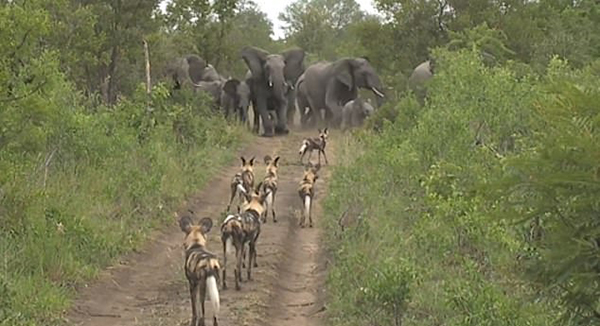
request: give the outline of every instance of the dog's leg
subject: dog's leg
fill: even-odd
[[[326,163],[328,166],[328,162],[326,154],[324,148],[322,151],[325,161],[325,165]]]
[[[192,308],[192,319],[190,325],[192,326],[196,326],[197,322],[197,301],[196,303],[197,297],[197,291],[198,283],[195,281],[191,281],[190,279],[189,283],[190,293]]]
[[[223,254],[224,260],[222,274],[222,286],[223,290],[226,290],[227,289],[226,280],[226,276],[227,256],[227,241],[228,239],[222,241],[223,247]]]
[[[255,237],[253,242],[254,250],[254,258],[253,256],[254,265],[253,265],[255,268],[258,267],[257,260],[256,243],[258,238],[260,234],[260,229],[259,229]]]
[[[205,326],[205,307],[206,287],[206,280],[202,280],[199,284],[199,300],[201,305],[201,309],[202,315],[200,318],[199,323],[200,326]],[[205,277],[203,278],[206,278],[206,274]]]
[[[275,210],[275,203],[274,205],[275,201],[275,197],[276,193],[275,190],[272,195],[273,196],[272,201],[272,210],[273,222],[276,223],[277,223],[277,220]]]
[[[252,266],[253,265],[252,261],[255,256],[256,252],[255,251],[255,243],[256,242],[253,241],[249,242],[249,257],[247,273],[247,277],[248,281],[252,280],[251,274]]]
[[[227,212],[230,212],[230,207],[235,197],[237,190],[237,185],[233,183],[231,185],[231,195],[229,203],[227,207]]]
[[[240,290],[241,273],[242,263],[242,258],[243,252],[242,254],[243,243],[240,247],[240,245],[239,241],[236,241],[236,246],[235,244],[236,250],[236,267],[234,271],[235,278],[236,290]]]

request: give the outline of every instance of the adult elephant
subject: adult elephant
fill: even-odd
[[[247,82],[251,90],[254,113],[254,122],[253,129],[255,133],[259,133],[260,120],[262,120],[264,132],[263,136],[270,137],[276,134],[286,134],[289,132],[287,124],[288,120],[288,104],[289,94],[293,87],[292,81],[303,73],[305,51],[297,48],[288,50],[280,54],[271,54],[264,50],[256,47],[249,47],[242,48],[241,55],[250,71],[248,77]],[[275,122],[273,122],[269,113],[270,109],[274,114]]]
[[[423,62],[416,67],[411,74],[408,80],[409,87],[413,92],[416,96],[418,101],[423,105],[424,104],[424,100],[427,94],[426,87],[426,82],[432,78],[434,74],[434,63],[432,60],[428,60]]]
[[[219,81],[224,82],[224,80],[212,65],[207,63],[204,59],[194,54],[190,54],[175,60],[168,66],[167,73],[173,80],[175,84],[174,88],[178,89],[189,86],[193,87],[196,86],[202,82],[210,82]]]
[[[370,89],[377,97],[377,106],[381,105],[384,98],[383,88],[379,77],[367,58],[343,58],[333,62],[318,62],[308,67],[295,86],[298,91],[297,99],[298,107],[302,116],[303,125],[306,126],[308,120],[312,117],[313,123],[320,124],[321,116],[321,110],[325,110],[325,117],[328,125],[337,126],[341,122],[343,105],[348,102],[357,98],[358,88]],[[305,113],[307,107],[311,110]]]

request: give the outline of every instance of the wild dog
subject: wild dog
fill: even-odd
[[[278,155],[274,159],[267,155],[263,158],[266,165],[266,174],[264,178],[263,183],[262,192],[266,194],[265,205],[266,210],[262,220],[263,223],[266,223],[269,212],[271,212],[274,224],[277,220],[276,215],[274,207],[275,196],[277,192],[278,172],[278,162],[280,158]]]
[[[220,302],[217,282],[220,266],[216,255],[206,250],[206,239],[205,235],[209,232],[213,224],[212,219],[207,217],[200,220],[198,224],[194,225],[190,216],[186,215],[181,218],[179,222],[181,230],[185,233],[184,243],[185,255],[185,263],[184,270],[189,283],[192,308],[192,315],[191,326],[204,325],[205,309],[204,303],[207,291],[213,308],[213,325],[218,326],[217,316],[220,308]],[[197,308],[197,295],[199,294],[202,316],[198,319]]]
[[[242,162],[241,171],[235,174],[232,180],[230,185],[231,193],[230,201],[227,207],[227,212],[230,212],[230,207],[237,193],[239,197],[240,201],[243,201],[244,195],[250,191],[254,185],[254,174],[253,170],[254,162],[255,158],[253,156],[248,162],[243,156],[240,157]],[[239,203],[237,207],[237,212],[240,213],[240,208]]]
[[[314,166],[309,163],[305,168],[304,174],[299,186],[298,191],[299,196],[302,201],[304,207],[302,216],[299,224],[303,229],[305,226],[305,221],[308,216],[309,222],[309,227],[313,228],[312,227],[312,205],[314,198],[314,189],[315,183],[318,178],[317,172],[318,172],[320,168],[320,163]]]
[[[325,130],[318,129],[319,137],[313,138],[305,138],[303,141],[301,146],[299,150],[299,155],[301,155],[300,160],[301,164],[303,164],[303,158],[308,151],[309,153],[309,159],[308,157],[309,163],[313,151],[316,150],[318,151],[318,164],[321,165],[321,152],[325,159],[325,164],[328,164],[326,155],[325,150],[326,145],[328,136],[328,128],[323,129]]]
[[[241,214],[236,214],[230,215],[226,218],[221,227],[224,256],[225,257],[223,269],[223,288],[226,288],[226,258],[228,253],[232,251],[232,247],[235,247],[236,261],[236,267],[234,271],[234,275],[236,284],[236,290],[240,290],[241,272],[244,258],[246,253],[245,248],[246,243],[248,244],[249,252],[247,275],[248,280],[251,280],[251,271],[252,267],[257,267],[256,256],[256,242],[260,233],[260,219],[264,211],[264,203],[266,195],[259,192],[262,187],[262,181],[256,189],[252,189],[252,192],[246,194],[246,201]]]
[[[243,246],[245,242],[245,236],[243,220],[240,214],[236,214],[228,215],[223,222],[221,226],[221,238],[223,246],[223,253],[224,261],[222,269],[222,288],[227,290],[226,276],[227,260],[227,256],[235,247],[236,267],[234,270],[234,275],[236,286],[236,290],[240,290],[241,270],[237,265],[237,261],[241,255]]]

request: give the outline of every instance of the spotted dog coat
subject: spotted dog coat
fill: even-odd
[[[220,307],[220,302],[217,281],[219,274],[220,265],[217,257],[206,249],[206,235],[212,227],[212,220],[209,218],[203,218],[198,225],[194,225],[190,216],[186,215],[180,219],[180,225],[181,229],[186,235],[184,240],[185,260],[184,268],[186,277],[189,283],[190,293],[192,308],[192,315],[191,326],[204,325],[205,309],[204,303],[207,291],[213,308],[213,325],[218,326],[218,320],[217,318]],[[198,319],[197,306],[197,297],[199,294],[202,315]]]
[[[315,138],[305,138],[302,143],[302,144],[299,150],[299,155],[301,155],[300,160],[301,164],[303,164],[303,159],[306,153],[309,152],[309,159],[308,157],[309,163],[313,151],[316,150],[318,151],[318,163],[320,166],[321,152],[325,159],[325,164],[328,164],[327,159],[325,152],[325,148],[327,143],[328,134],[328,130],[326,127],[324,130],[318,129],[319,137]]]

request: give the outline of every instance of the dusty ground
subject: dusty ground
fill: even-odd
[[[320,204],[325,195],[329,173],[327,166],[322,168],[316,187],[317,191],[313,217],[316,222],[316,228],[300,229],[297,224],[302,204],[297,193],[298,182],[302,176],[303,169],[299,164],[298,149],[303,137],[316,136],[316,132],[292,132],[287,137],[265,138],[256,137],[239,155],[255,156],[259,162],[255,168],[256,180],[261,181],[266,167],[262,162],[264,155],[280,154],[279,185],[275,205],[279,220],[275,225],[271,220],[263,226],[257,247],[259,268],[253,269],[253,281],[247,282],[244,271],[241,291],[236,291],[233,286],[233,257],[228,260],[228,290],[221,291],[220,325],[246,325],[301,326],[322,325],[324,307],[322,291],[326,273],[325,258],[320,246],[320,220],[322,216]],[[120,265],[109,268],[98,281],[81,290],[67,318],[71,325],[107,326],[112,325],[189,325],[191,314],[189,291],[182,267],[184,258],[182,246],[183,234],[179,229],[175,217],[172,226],[158,234],[141,252],[125,257]],[[232,176],[239,168],[239,159],[219,172],[206,187],[180,208],[182,212],[192,207],[198,218],[208,216],[219,222],[210,233],[208,248],[222,257],[219,229],[221,217],[229,198],[229,184]],[[327,149],[329,164],[336,164],[336,138],[331,134]],[[212,322],[207,317],[207,326]],[[316,151],[312,159],[316,162]]]

